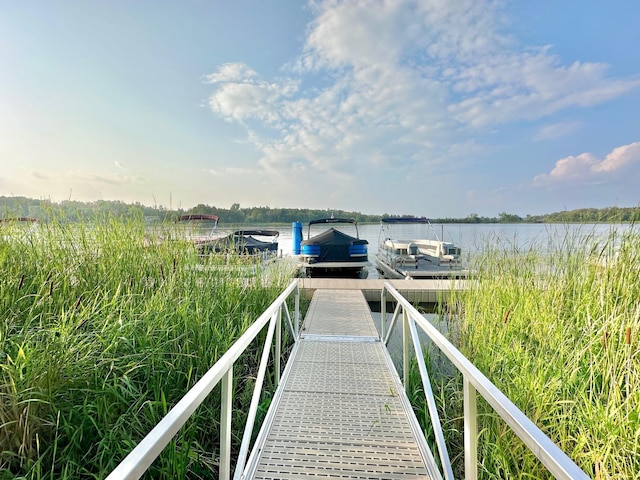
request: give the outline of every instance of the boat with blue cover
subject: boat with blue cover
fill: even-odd
[[[339,277],[366,278],[369,264],[368,257],[368,241],[359,237],[358,226],[356,221],[352,219],[330,217],[309,222],[308,227],[307,239],[301,241],[300,251],[302,275],[310,277]],[[331,225],[330,228],[316,235],[311,235],[312,227],[316,225]],[[355,231],[355,236],[350,235],[334,227],[334,225],[352,226]]]

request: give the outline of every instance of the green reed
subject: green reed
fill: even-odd
[[[604,240],[588,232],[579,232],[524,249],[514,242],[487,249],[476,261],[475,276],[468,283],[470,289],[458,295],[456,305],[460,320],[456,341],[464,354],[588,474],[597,479],[640,478],[640,238],[632,228],[622,233],[613,232]],[[481,478],[550,478],[549,473],[485,402],[479,400],[479,465]],[[434,385],[456,471],[463,473],[460,379],[457,375],[436,374]]]
[[[106,218],[91,225],[70,225],[61,221],[41,226],[29,235],[0,235],[0,478],[102,478],[113,469],[278,295],[290,277],[275,268],[266,282],[264,272],[254,265],[251,276],[237,274],[243,260],[234,268],[216,269],[218,261],[201,260],[188,242],[172,240],[171,231],[149,234],[143,222],[124,222]],[[216,478],[220,395],[216,388],[149,471],[150,478]],[[241,432],[242,411],[249,397],[244,390],[252,381],[260,351],[248,350],[234,370],[237,385],[235,431]]]

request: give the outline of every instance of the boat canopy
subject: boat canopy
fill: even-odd
[[[326,231],[309,239],[301,241],[304,254],[305,246],[317,246],[316,250],[318,254],[317,262],[343,262],[347,259],[350,259],[354,250],[358,250],[358,253],[366,251],[367,240],[353,237],[333,228],[331,228]],[[357,261],[367,261],[366,255]]]
[[[257,230],[238,230],[233,233],[234,236],[248,236],[252,235],[261,236],[279,236],[280,232],[276,230],[267,230],[259,229]]]
[[[207,214],[189,214],[187,215],[183,215],[178,218],[178,221],[194,221],[201,220],[212,221],[218,224],[219,218],[217,215]]]
[[[308,238],[311,238],[311,229],[312,225],[323,224],[351,224],[355,226],[356,233],[356,237],[359,238],[359,234],[357,221],[353,219],[343,218],[336,218],[332,217],[328,218],[313,220],[309,222],[308,227]]]
[[[273,230],[238,230],[233,233],[223,237],[208,241],[202,242],[199,246],[199,252],[202,254],[227,252],[234,251],[241,254],[245,253],[251,255],[263,252],[277,252],[278,247],[278,243],[275,239],[272,241],[264,241],[253,237],[252,235],[266,237],[266,236],[279,237],[279,231]]]
[[[313,220],[309,222],[309,226],[316,224],[340,223],[346,223],[357,224],[356,220],[352,219],[339,218],[335,218],[331,217],[332,218],[327,218],[323,219]]]
[[[418,224],[426,224],[430,221],[425,217],[391,217],[387,218],[383,218],[380,223],[387,224],[409,224],[413,223]]]

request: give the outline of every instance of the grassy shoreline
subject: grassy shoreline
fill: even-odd
[[[512,246],[489,249],[476,260],[477,275],[468,291],[460,293],[454,306],[459,319],[453,340],[470,360],[589,475],[598,479],[640,479],[640,235],[631,228],[622,235],[612,231],[608,238],[601,239],[589,234],[570,236],[524,250]],[[480,478],[550,478],[550,474],[482,400],[478,402]],[[438,400],[450,449],[456,456],[454,466],[459,474],[463,475],[461,379],[434,373]]]
[[[262,282],[259,275],[249,279],[213,268],[191,268],[199,262],[192,245],[179,241],[150,242],[142,222],[124,222],[109,220],[91,225],[42,224],[36,232],[0,236],[0,376],[0,478],[104,478],[283,290],[287,275],[274,275],[271,282]],[[154,478],[209,477],[217,475],[219,396],[215,390],[148,473]],[[251,350],[236,368],[237,407],[245,404],[258,354]],[[240,410],[234,419],[238,432],[243,418]]]
[[[0,478],[104,478],[282,291],[290,277],[276,274],[267,284],[258,275],[250,279],[215,268],[193,268],[201,264],[190,243],[149,239],[143,222],[103,221],[88,226],[53,223],[41,226],[37,232],[0,233]],[[448,330],[465,355],[554,440],[584,470],[597,479],[640,478],[640,237],[631,229],[603,240],[588,235],[560,238],[554,243],[521,250],[513,245],[485,251],[477,260],[474,287],[459,295],[455,304],[460,322],[447,315]],[[216,478],[220,395],[215,390],[150,470],[149,478]],[[481,400],[479,410],[481,478],[547,478],[549,474]],[[459,378],[435,371],[434,388],[457,474],[462,474],[462,429]],[[236,367],[234,432],[242,431],[242,407],[250,403],[252,376],[260,354],[249,350]],[[415,404],[424,403],[418,389],[409,387]],[[239,258],[237,268],[246,267]]]

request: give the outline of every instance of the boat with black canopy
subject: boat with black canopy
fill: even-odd
[[[332,217],[309,221],[307,239],[300,242],[300,249],[302,274],[309,277],[339,277],[366,278],[368,263],[368,241],[359,237],[358,226],[356,221],[352,219]],[[311,236],[312,227],[318,225],[332,225],[329,229],[317,235]],[[355,237],[335,228],[335,225],[352,226],[355,231]]]
[[[279,231],[263,229],[240,229],[226,234],[218,232],[219,216],[207,214],[191,214],[179,217],[178,221],[185,224],[185,236],[193,242],[200,256],[221,253],[255,256],[264,259],[276,257],[278,253],[278,245]]]

